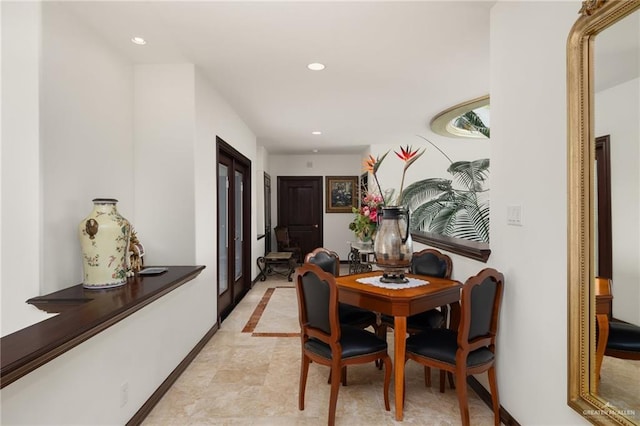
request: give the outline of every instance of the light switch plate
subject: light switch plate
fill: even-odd
[[[507,224],[514,226],[522,226],[523,224],[522,205],[507,205]]]

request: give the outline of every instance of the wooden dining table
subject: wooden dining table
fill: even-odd
[[[394,379],[396,420],[401,421],[403,417],[405,356],[406,346],[407,317],[416,314],[445,305],[450,305],[451,320],[449,324],[457,324],[459,317],[459,303],[462,284],[455,280],[410,274],[405,277],[420,279],[429,283],[415,287],[406,288],[399,284],[396,288],[384,288],[357,281],[362,278],[382,276],[382,270],[335,277],[339,290],[339,301],[345,303],[389,315],[394,316]]]

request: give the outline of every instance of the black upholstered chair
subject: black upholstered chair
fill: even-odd
[[[415,274],[445,278],[451,278],[453,264],[451,258],[447,255],[435,249],[425,249],[421,251],[413,254],[410,267],[410,272]],[[407,327],[410,333],[421,331],[427,328],[435,328],[445,326],[447,318],[448,306],[440,306],[440,310],[433,309],[407,318]]]
[[[405,361],[410,359],[425,366],[429,366],[453,373],[457,380],[456,390],[459,402],[462,424],[466,426],[470,424],[466,378],[470,375],[488,372],[489,383],[495,424],[500,425],[499,400],[495,362],[496,342],[498,323],[504,283],[504,275],[493,268],[486,268],[468,279],[463,286],[460,304],[460,322],[456,329],[442,328],[432,328],[411,336],[407,339]]]
[[[309,365],[313,362],[330,367],[331,388],[330,392],[328,424],[334,426],[338,392],[340,387],[340,378],[347,365],[362,364],[379,360],[384,363],[385,371],[383,391],[386,411],[390,411],[389,396],[389,388],[391,376],[391,360],[387,351],[387,342],[369,331],[359,328],[341,324],[338,315],[338,289],[333,275],[322,270],[319,266],[310,263],[306,263],[297,268],[295,280],[298,300],[299,316],[301,331],[302,355],[299,389],[299,409],[304,410],[305,391]]]
[[[603,357],[607,356],[624,359],[635,360],[640,360],[640,327],[636,325],[624,322],[616,321],[609,321],[608,314],[602,314],[596,313],[597,336],[596,355],[596,370],[597,376],[599,379]],[[595,282],[595,290],[596,298],[603,297],[612,299],[612,284],[609,278],[596,277]]]
[[[335,276],[340,276],[340,262],[339,255],[335,252],[322,247],[314,249],[311,253],[306,254],[304,261],[306,263],[312,263],[317,265],[326,272],[330,273]]]
[[[377,333],[378,327],[378,321],[377,314],[371,311],[361,308],[343,303],[339,303],[339,316],[341,324],[351,325],[360,328],[366,328],[371,326]],[[316,264],[326,272],[330,273],[335,276],[340,276],[340,259],[336,252],[321,247],[315,249],[305,256],[304,262]]]
[[[413,254],[410,266],[410,272],[415,274],[445,278],[451,278],[452,268],[453,267],[451,258],[447,255],[435,249],[425,249]],[[418,314],[411,316],[407,318],[407,331],[411,334],[422,331],[429,328],[436,328],[444,326],[446,322],[447,312],[447,306],[444,306],[439,309],[434,309]],[[381,331],[386,332],[386,327],[393,327],[394,320],[392,316],[383,315],[381,319],[385,329]]]

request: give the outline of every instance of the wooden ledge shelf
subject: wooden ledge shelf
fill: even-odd
[[[491,252],[489,244],[449,237],[429,232],[414,232],[411,234],[413,240],[427,245],[445,250],[466,257],[486,263],[490,256]]]
[[[161,297],[198,276],[205,266],[169,266],[168,271],[159,275],[147,276],[138,275],[129,279],[126,285],[112,289],[94,290],[84,289],[81,284],[46,295],[30,299],[26,302],[50,313],[60,314],[6,336],[0,338],[0,389],[4,387],[125,318]]]

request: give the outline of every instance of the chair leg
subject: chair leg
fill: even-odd
[[[427,387],[431,387],[431,371],[430,367],[426,366],[424,366],[424,372],[425,386]]]
[[[456,371],[456,375],[458,379],[457,389],[457,394],[459,402],[459,407],[463,426],[470,426],[470,421],[468,403],[468,398],[466,382],[466,377],[465,372],[462,368]]]
[[[444,305],[440,307],[441,312],[444,318],[444,323],[443,327],[447,329],[449,325],[448,316],[449,309],[448,305]]]
[[[347,386],[347,371],[346,366],[342,368],[341,375],[341,382],[343,386]],[[331,382],[331,375],[332,373],[330,369],[327,382],[329,385]]]
[[[429,367],[425,367],[425,385],[429,388],[431,385],[431,378],[430,371]],[[450,372],[446,372],[448,379],[450,387],[453,391],[455,388],[455,386],[453,373]],[[440,392],[445,393],[444,376],[445,371],[440,371]]]
[[[596,325],[598,333],[597,332],[598,337],[595,356],[596,360],[596,386],[595,388],[597,393],[599,387],[601,367],[608,339],[609,331],[609,323],[608,318],[606,314],[596,314]]]
[[[444,393],[445,391],[445,387],[446,377],[445,377],[447,372],[444,370],[440,370],[440,371],[439,383],[440,393]]]
[[[403,407],[404,407],[406,399],[406,378],[403,377],[402,390],[402,394],[403,398],[402,399],[402,403]],[[406,365],[406,361],[405,359],[405,363]]]
[[[377,336],[385,340],[386,342],[387,334],[387,325],[382,323],[377,326],[376,333]]]
[[[489,382],[492,399],[492,403],[494,414],[494,422],[495,426],[500,426],[500,414],[499,397],[495,365],[488,370]]]
[[[384,362],[385,375],[384,386],[384,397],[385,407],[386,411],[390,411],[389,392],[391,378],[392,368],[392,363],[390,358],[388,355],[380,361]]]
[[[299,410],[304,410],[305,391],[308,372],[310,360],[307,356],[303,354],[301,364],[300,380],[299,389]]]
[[[338,360],[333,360],[331,367],[331,383],[330,398],[328,420],[328,426],[335,426],[335,420],[337,401],[338,394],[340,386],[340,376],[341,368]]]
[[[378,316],[378,321],[377,319],[378,324],[375,330],[375,334],[382,339],[386,341],[387,341],[387,327],[386,325],[381,323],[379,318],[381,314],[377,314]],[[377,366],[380,371],[382,369],[383,365],[383,364],[382,360],[376,360],[375,362],[376,368]]]

